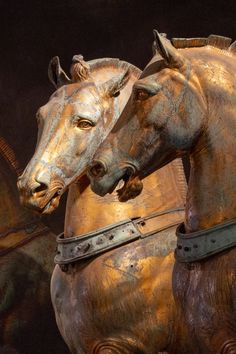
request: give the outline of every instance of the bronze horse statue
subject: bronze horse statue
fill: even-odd
[[[55,235],[31,212],[27,211],[20,205],[16,183],[17,175],[21,169],[13,151],[6,141],[0,136],[0,243],[0,354],[43,354],[69,354],[68,350],[61,337],[57,328],[50,296],[50,279],[53,268],[53,256],[55,248]]]
[[[18,182],[22,200],[26,205],[31,206],[44,213],[51,212],[58,204],[61,195],[70,185],[67,206],[64,236],[59,237],[59,245],[64,241],[64,246],[78,242],[95,232],[100,234],[99,245],[106,229],[116,231],[113,224],[129,218],[143,215],[144,219],[132,219],[144,235],[151,233],[149,237],[132,240],[131,236],[126,242],[112,249],[77,260],[76,257],[65,260],[60,253],[56,258],[60,265],[56,266],[52,277],[51,292],[58,325],[61,333],[72,353],[76,354],[95,353],[141,353],[152,354],[165,351],[182,354],[193,353],[191,342],[186,336],[187,330],[183,324],[172,295],[172,274],[174,262],[173,252],[175,241],[174,226],[183,219],[182,209],[186,186],[181,161],[176,161],[146,179],[143,195],[124,204],[118,202],[116,193],[101,198],[92,193],[85,173],[98,144],[103,140],[116,121],[131,92],[133,83],[139,78],[140,71],[132,65],[120,60],[107,58],[84,62],[80,55],[73,58],[70,80],[61,68],[58,58],[54,58],[49,65],[49,76],[54,85],[58,88],[46,105],[40,108],[37,118],[39,123],[39,137],[35,154]]]
[[[155,45],[156,53],[141,75],[140,79],[135,82],[131,96],[119,119],[110,134],[97,151],[90,172],[93,190],[102,195],[113,190],[120,179],[125,178],[126,183],[119,195],[121,200],[126,200],[130,188],[137,194],[141,191],[140,180],[179,157],[189,153],[191,168],[185,210],[185,222],[177,230],[176,261],[173,274],[173,289],[176,303],[182,311],[182,318],[188,329],[188,336],[192,338],[195,353],[207,353],[236,354],[236,241],[235,237],[236,195],[236,172],[234,167],[236,158],[236,62],[235,58],[236,42],[230,45],[231,38],[212,35],[207,38],[183,39],[169,40],[155,31],[156,40]]]

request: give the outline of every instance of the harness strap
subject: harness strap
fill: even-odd
[[[23,225],[20,225],[10,229],[5,232],[0,234],[0,256],[3,256],[16,249],[26,244],[32,240],[33,239],[44,234],[45,233],[50,231],[51,230],[47,227],[43,225],[38,225],[38,222],[34,221],[36,222],[27,223]]]
[[[236,220],[232,220],[221,224],[211,228],[187,234],[186,235],[185,229],[183,223],[179,225],[176,231],[177,239],[177,246],[175,252],[175,256],[176,260],[183,263],[199,261],[213,255],[228,249],[232,247],[236,246]]]
[[[76,261],[87,259],[89,258],[139,239],[147,237],[173,226],[178,225],[183,219],[183,208],[178,208],[165,211],[153,213],[143,218],[138,218],[140,217],[125,220],[97,230],[97,231],[81,235],[68,238],[64,238],[64,232],[57,237],[58,248],[57,246],[57,253],[54,260],[56,264],[62,265],[69,264]]]

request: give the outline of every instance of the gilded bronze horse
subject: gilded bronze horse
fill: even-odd
[[[102,195],[113,190],[119,180],[124,177],[127,181],[120,195],[120,200],[125,200],[131,186],[138,194],[142,179],[178,157],[189,154],[191,166],[190,177],[185,210],[185,223],[177,229],[178,242],[176,250],[176,262],[173,275],[173,286],[176,303],[182,311],[182,317],[186,324],[194,345],[194,353],[210,353],[231,354],[236,353],[236,250],[235,229],[236,203],[236,179],[234,174],[236,155],[235,139],[236,131],[236,62],[235,58],[236,42],[230,45],[232,39],[213,35],[206,38],[184,39],[169,40],[155,31],[156,40],[155,45],[156,53],[134,85],[131,96],[119,119],[110,134],[98,150],[90,170],[93,190]]]
[[[76,56],[73,60],[70,80],[60,66],[58,58],[52,60],[49,66],[49,77],[58,88],[50,100],[39,112],[39,139],[35,154],[19,181],[22,201],[44,213],[50,211],[58,204],[59,195],[75,180],[69,189],[65,226],[64,242],[73,240],[73,236],[79,235],[78,240],[90,232],[131,217],[153,215],[153,212],[160,211],[156,219],[148,218],[139,223],[139,228],[143,233],[157,230],[153,236],[135,241],[90,258],[55,267],[51,285],[52,298],[59,328],[72,353],[144,353],[148,354],[166,351],[173,353],[193,353],[191,341],[186,338],[187,331],[181,320],[172,295],[173,247],[175,243],[174,225],[184,217],[181,210],[185,196],[185,180],[181,163],[177,161],[147,178],[145,182],[145,190],[141,196],[125,204],[119,203],[116,194],[111,194],[102,199],[91,192],[88,179],[84,174],[97,146],[97,140],[102,140],[115,123],[131,92],[133,83],[140,76],[140,71],[132,65],[117,59],[99,59],[85,63],[80,56]],[[57,202],[52,202],[55,198],[53,187],[59,178],[63,190],[56,194]],[[167,211],[174,208],[178,209],[169,214]]]
[[[53,268],[53,258],[56,241],[55,236],[32,212],[26,210],[20,204],[16,184],[17,175],[21,169],[13,151],[6,141],[0,136],[0,261],[0,354],[6,354],[37,354],[53,354],[67,354],[68,352],[57,328],[50,297],[50,279]]]

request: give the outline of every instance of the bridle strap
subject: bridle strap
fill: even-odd
[[[175,252],[175,257],[177,261],[184,263],[190,262],[194,262],[205,259],[211,256],[236,246],[236,219],[223,223],[211,228],[186,234],[185,229],[183,223],[179,225],[176,231],[177,239],[177,246]]]
[[[148,237],[168,228],[179,224],[183,219],[184,208],[178,208],[165,211],[153,213],[148,216],[141,218],[139,217],[125,220],[108,226],[89,233],[68,238],[64,238],[64,233],[60,234],[57,238],[58,247],[57,248],[57,254],[55,257],[55,264],[64,265],[96,256],[109,250],[113,249],[142,238]]]

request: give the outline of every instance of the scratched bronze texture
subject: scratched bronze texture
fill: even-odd
[[[181,162],[177,161],[147,178],[144,193],[139,197],[124,204],[119,203],[117,195],[112,194],[103,198],[92,194],[85,172],[93,153],[96,149],[97,139],[104,139],[105,129],[111,129],[128,99],[133,83],[141,73],[129,64],[112,59],[101,59],[86,63],[79,55],[73,58],[71,78],[62,71],[57,58],[50,65],[50,76],[55,85],[65,83],[55,93],[52,98],[39,112],[39,138],[35,154],[19,181],[22,202],[42,212],[52,211],[57,205],[61,194],[55,194],[56,188],[62,188],[61,193],[70,185],[66,216],[65,237],[82,234],[127,218],[137,216],[144,216],[154,211],[182,207],[185,196],[186,186]],[[93,259],[69,265],[67,272],[63,272],[58,265],[54,270],[51,286],[51,292],[58,325],[61,333],[72,353],[155,353],[167,350],[171,353],[193,353],[192,344],[186,337],[187,329],[178,314],[179,308],[176,308],[172,291],[172,274],[174,263],[173,250],[175,246],[175,231],[173,227],[150,238],[132,243]],[[152,227],[168,226],[168,216]],[[59,78],[54,72],[60,72]]]
[[[236,217],[236,186],[235,169],[236,151],[235,144],[236,122],[236,62],[235,57],[236,43],[230,44],[232,39],[210,34],[209,38],[177,39],[169,40],[155,30],[154,56],[134,85],[132,94],[117,123],[96,153],[90,172],[93,189],[102,195],[111,190],[120,178],[126,178],[126,183],[119,194],[120,200],[125,200],[131,187],[140,189],[141,179],[178,157],[189,154],[191,163],[190,176],[185,209],[185,228],[187,233],[205,229]],[[182,320],[186,323],[194,348],[193,353],[214,354],[236,353],[236,306],[235,302],[236,288],[235,278],[236,274],[236,249],[232,248],[206,260],[193,263],[182,264],[176,262],[173,273],[173,289],[177,307],[182,311]]]

